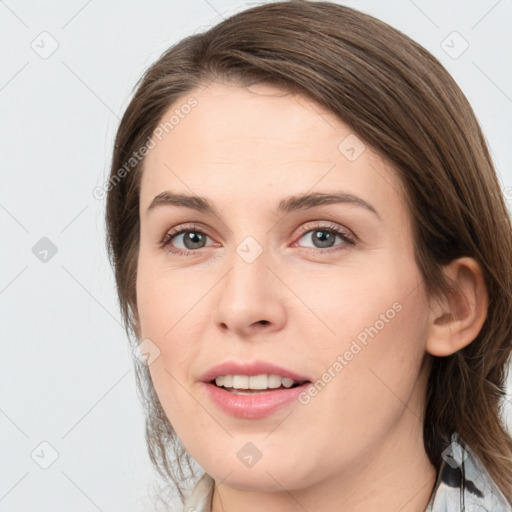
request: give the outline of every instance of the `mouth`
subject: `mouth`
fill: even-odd
[[[209,381],[204,382],[206,395],[221,411],[230,416],[248,420],[262,419],[273,414],[281,409],[298,406],[301,393],[305,392],[311,381],[307,380],[294,380],[288,377],[284,377],[274,374],[260,374],[251,376],[243,375],[221,375]]]
[[[306,375],[297,373],[293,370],[264,360],[246,361],[231,361],[221,363],[211,368],[199,378],[204,390],[206,399],[227,415],[245,419],[260,419],[271,415],[277,411],[289,407],[293,407],[299,403],[299,397],[311,383]]]

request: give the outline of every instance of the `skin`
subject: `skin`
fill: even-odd
[[[196,90],[174,103],[164,119],[192,95],[199,103],[146,155],[140,193],[140,247],[137,278],[138,329],[141,339],[150,339],[161,353],[149,366],[156,392],[170,422],[189,453],[216,481],[212,511],[340,511],[421,512],[426,507],[437,475],[424,450],[422,412],[431,354],[447,356],[473,340],[484,321],[487,301],[479,267],[467,257],[446,268],[463,290],[457,297],[433,301],[427,295],[415,260],[410,222],[400,182],[390,165],[368,147],[352,162],[337,147],[352,131],[330,112],[305,99],[263,84],[247,88],[216,81],[204,90]],[[267,360],[317,380],[349,349],[352,341],[397,303],[402,307],[306,406],[297,402],[259,420],[230,417],[209,400],[199,380],[203,372],[225,360]],[[291,194],[337,191],[353,194],[374,206],[378,215],[356,204],[330,204],[282,215],[277,213],[278,202]],[[164,190],[207,197],[218,208],[219,216],[176,206],[163,206],[146,212],[153,198]],[[169,247],[160,246],[167,232],[192,221],[207,235],[202,247],[188,250],[182,236],[176,236]],[[334,225],[354,236],[355,246],[337,236],[330,248],[316,244],[313,237],[326,225]],[[264,251],[250,264],[235,251],[248,235],[254,238]],[[236,454],[249,441],[261,451],[262,459],[248,469]],[[191,255],[170,254],[169,249],[194,251]]]

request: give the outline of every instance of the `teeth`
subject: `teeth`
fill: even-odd
[[[235,375],[218,376],[215,380],[216,386],[239,389],[251,389],[255,390],[274,389],[284,386],[286,388],[290,388],[297,382],[292,379],[275,375],[270,375],[263,374],[255,376]]]
[[[249,377],[247,376],[239,375],[235,375],[234,374],[233,379],[232,387],[236,389],[249,389]]]
[[[267,383],[269,388],[273,389],[277,388],[281,386],[281,377],[277,375],[269,375],[267,380],[269,381]]]
[[[250,376],[248,380],[248,388],[256,390],[267,389],[268,385],[267,386],[268,380],[268,379],[266,375],[259,375],[257,376]]]
[[[287,378],[283,378],[282,381],[283,386],[287,388],[289,388],[293,385],[294,381],[293,379]]]

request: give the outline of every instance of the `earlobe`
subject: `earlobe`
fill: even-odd
[[[454,287],[442,298],[432,298],[430,303],[429,332],[426,344],[426,351],[432,355],[441,357],[450,355],[465,347],[477,337],[485,321],[488,308],[488,293],[481,268],[475,259],[468,257],[464,257],[454,260],[444,267],[444,273]]]

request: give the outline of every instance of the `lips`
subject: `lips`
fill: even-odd
[[[283,408],[298,402],[298,397],[311,383],[309,378],[291,370],[268,362],[257,361],[248,363],[232,362],[226,362],[215,366],[202,375],[201,379],[206,395],[220,410],[226,414],[240,418],[251,419],[263,418]],[[263,389],[258,391],[243,389],[226,389],[215,384],[215,378],[226,376],[245,376],[249,377],[260,376],[265,374],[278,376],[295,381],[294,385],[288,388],[282,386],[275,389]]]

